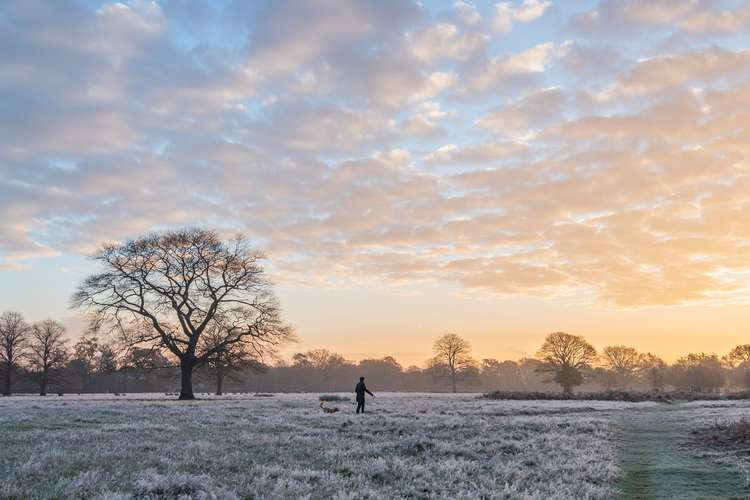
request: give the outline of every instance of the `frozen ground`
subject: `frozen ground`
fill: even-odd
[[[623,412],[619,415],[620,443],[618,449],[619,463],[622,470],[621,490],[625,498],[677,498],[681,499],[734,498],[748,498],[747,480],[743,473],[747,459],[739,460],[729,452],[723,453],[706,449],[700,444],[691,439],[690,432],[698,428],[707,427],[725,419],[734,420],[747,413],[748,403],[726,402],[694,402],[681,404],[665,404]]]
[[[240,395],[221,398],[204,396],[203,400],[185,403],[163,395],[10,397],[0,399],[0,498],[383,498],[610,498],[626,487],[634,464],[622,450],[632,436],[625,423],[637,421],[637,416],[659,410],[659,404],[579,401],[493,401],[477,399],[477,395],[382,394],[368,404],[367,415],[354,415],[354,403],[329,403],[342,409],[339,414],[324,414],[318,407],[318,394],[284,395],[267,398]],[[727,406],[687,404],[681,426],[693,420],[708,424],[728,411],[739,416],[749,405],[735,402]]]

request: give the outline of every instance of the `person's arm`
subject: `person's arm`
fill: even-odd
[[[374,394],[365,387],[365,392],[372,396],[373,398],[374,396]]]

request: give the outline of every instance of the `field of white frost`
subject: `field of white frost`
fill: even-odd
[[[177,402],[163,395],[15,397],[0,399],[0,498],[282,498],[610,498],[618,475],[613,444],[610,410],[627,407],[629,403],[488,401],[471,395],[382,394],[368,404],[368,414],[354,415],[354,403],[331,403],[343,411],[326,415],[318,408],[318,394],[297,395],[209,397],[193,402]]]
[[[473,395],[383,394],[368,403],[368,415],[354,415],[354,402],[337,402],[342,411],[331,416],[318,409],[318,394],[211,397],[185,404],[165,395],[12,397],[0,399],[0,498],[98,498],[102,499],[197,498],[605,498],[616,495],[617,481],[625,473],[617,465],[618,433],[631,412],[667,410],[668,420],[685,421],[695,428],[748,415],[748,402],[692,403],[672,408],[645,403],[574,401],[487,401]],[[747,459],[711,453],[714,459],[730,462],[747,474]]]

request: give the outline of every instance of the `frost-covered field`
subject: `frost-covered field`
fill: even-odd
[[[691,430],[703,429],[740,421],[742,419],[750,419],[750,401],[695,401],[687,405],[681,410],[685,419],[689,419]],[[739,450],[704,447],[700,448],[700,454],[710,458],[719,463],[729,464],[739,470],[746,485],[750,487],[750,458],[747,454],[747,446],[742,446]]]
[[[616,464],[614,413],[651,404],[579,401],[487,401],[474,395],[382,394],[368,404],[367,415],[354,415],[354,403],[329,403],[342,409],[339,414],[324,414],[318,407],[318,394],[283,395],[267,398],[240,395],[181,403],[163,395],[13,397],[0,399],[0,498],[433,498],[611,498],[620,472]]]

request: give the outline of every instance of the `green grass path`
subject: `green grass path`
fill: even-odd
[[[685,447],[691,428],[690,409],[683,404],[672,404],[622,412],[619,422],[622,434],[619,453],[620,463],[624,470],[624,476],[620,486],[623,499],[679,499],[750,498],[750,494],[738,472],[734,468],[714,463],[710,458],[696,456],[695,451]]]

